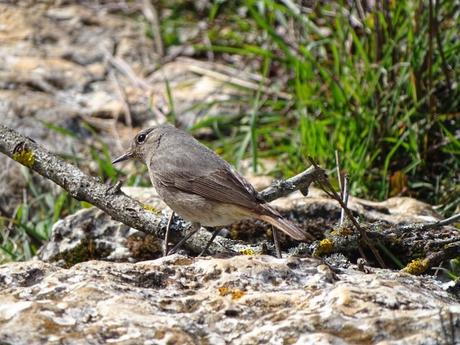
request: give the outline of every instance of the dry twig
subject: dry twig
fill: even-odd
[[[150,0],[144,0],[143,2],[142,11],[145,17],[149,22],[152,28],[154,39],[156,51],[159,56],[162,57],[164,56],[164,47],[161,35],[161,33],[158,14],[156,9],[153,5]]]
[[[338,201],[341,206],[344,210],[348,217],[355,227],[359,233],[364,242],[370,249],[374,255],[378,262],[381,267],[385,268],[386,266],[380,254],[371,241],[368,236],[365,230],[361,227],[352,214],[350,210],[345,204],[335,190],[334,190],[327,177],[325,176],[317,180],[323,190],[327,194],[332,198]],[[314,160],[309,156],[309,160],[314,167],[320,169]],[[360,255],[365,259],[364,253],[359,246]]]
[[[187,67],[192,72],[209,77],[216,80],[235,85],[252,90],[256,91],[260,91],[265,94],[274,95],[280,98],[289,100],[292,98],[291,95],[281,91],[274,90],[266,86],[262,86],[259,84],[237,77],[240,73],[236,74],[227,74],[206,68],[201,65],[203,64],[192,64]]]
[[[126,124],[128,127],[132,127],[132,116],[130,106],[127,97],[126,93],[116,75],[113,71],[109,71],[109,76],[113,83],[115,87],[119,97],[123,105],[125,116],[125,120]],[[118,118],[118,113],[117,115],[117,120]]]

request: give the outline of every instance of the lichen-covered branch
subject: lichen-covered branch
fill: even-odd
[[[48,151],[32,140],[21,135],[15,131],[0,124],[0,151],[16,161],[37,172],[41,175],[51,180],[70,193],[70,195],[76,199],[86,201],[98,207],[110,215],[115,219],[137,229],[150,233],[155,232],[158,222],[158,217],[144,209],[143,205],[137,201],[129,197],[113,186],[104,185],[95,178],[87,175],[75,166],[67,162]]]
[[[293,177],[286,180],[277,181],[272,185],[260,192],[259,191],[259,196],[264,200],[268,202],[272,201],[278,198],[285,196],[294,191],[300,190],[305,197],[308,193],[308,189],[311,183],[320,177],[325,176],[325,171],[318,167],[312,165],[307,169],[303,172]]]
[[[15,131],[0,124],[0,152],[51,180],[67,191],[76,199],[88,202],[109,214],[114,219],[143,232],[150,233],[162,239],[164,228],[161,223],[161,218],[142,204],[123,193],[120,189],[120,185],[110,186],[103,184],[97,179],[87,175],[78,168],[53,154],[29,138],[23,136]],[[310,169],[290,179],[284,183],[280,183],[261,192],[261,197],[269,201],[288,194],[296,189],[301,188],[305,191],[318,173],[317,169]],[[209,247],[208,252],[212,254],[226,254],[233,253],[241,248],[240,242],[227,239],[220,239]],[[203,248],[212,235],[207,231],[201,230],[185,244],[185,248],[193,252],[200,252],[199,248]],[[171,240],[176,241],[182,237],[187,229],[181,228],[171,234]],[[251,249],[257,252],[258,246]]]
[[[398,231],[422,230],[425,230],[437,228],[447,225],[453,224],[457,222],[460,222],[460,214],[457,214],[445,219],[430,223],[425,223],[409,224],[403,225],[398,228]]]

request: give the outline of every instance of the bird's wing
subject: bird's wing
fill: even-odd
[[[249,183],[230,166],[223,167],[199,176],[192,176],[183,170],[165,173],[159,172],[154,173],[163,185],[173,187],[187,193],[196,194],[208,199],[241,206],[246,208],[255,210],[260,208],[260,201],[257,197],[257,193]]]
[[[158,183],[175,188],[187,193],[196,194],[208,199],[241,206],[254,210],[259,210],[261,200],[257,198],[257,193],[249,182],[245,179],[225,161],[218,156],[212,151],[188,135],[177,131],[176,139],[165,136],[161,141],[161,150],[154,150],[149,166],[152,175]]]

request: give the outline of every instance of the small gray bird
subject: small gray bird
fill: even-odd
[[[124,154],[114,160],[113,164],[132,158],[136,159],[147,165],[151,181],[160,197],[170,208],[184,219],[193,222],[195,226],[214,227],[225,226],[243,219],[252,218],[263,220],[274,226],[296,240],[313,240],[312,236],[302,230],[291,222],[283,218],[276,210],[260,199],[253,186],[228,163],[189,134],[168,124],[164,124],[140,131],[135,137],[130,149]]]

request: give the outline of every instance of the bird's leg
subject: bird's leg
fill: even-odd
[[[273,238],[275,249],[277,259],[278,258],[282,258],[282,254],[281,252],[277,228],[276,230],[273,226],[272,228]]]
[[[169,241],[170,229],[176,212],[172,211],[169,217],[166,229],[164,241],[164,253],[163,251],[164,256],[167,256],[169,252]]]
[[[170,250],[168,254],[174,254],[188,239],[200,230],[201,226],[199,223],[192,223],[191,228],[188,234],[183,238]]]
[[[205,254],[205,253],[222,229],[223,228],[216,228],[218,229],[214,229],[211,239],[208,241],[204,249],[200,252],[199,257]]]

